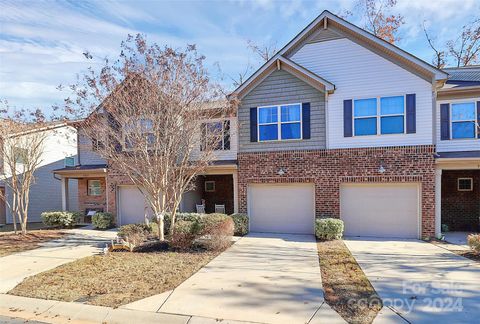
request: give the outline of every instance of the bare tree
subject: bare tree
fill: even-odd
[[[7,113],[0,123],[0,154],[2,162],[0,170],[0,177],[7,189],[4,194],[0,192],[0,197],[5,203],[11,212],[15,233],[17,233],[17,222],[19,222],[21,227],[21,233],[26,235],[27,231],[28,213],[30,198],[30,188],[35,182],[35,173],[39,166],[41,165],[44,151],[44,144],[47,136],[45,131],[41,130],[46,126],[40,121],[26,123],[22,120],[26,113],[17,111],[11,115]]]
[[[432,61],[433,65],[440,69],[445,67],[446,62],[446,54],[444,50],[440,50],[435,44],[435,42],[433,38],[428,34],[425,24],[425,20],[423,23],[423,29],[428,43],[431,49],[434,51],[435,55],[433,60]]]
[[[480,19],[476,19],[470,23],[463,26],[462,31],[459,37],[455,40],[450,40],[446,43],[446,47],[448,51],[449,56],[453,57],[456,67],[472,65],[480,62],[479,58],[480,48]]]
[[[109,162],[109,176],[117,175],[126,177],[141,190],[153,211],[158,222],[159,239],[164,240],[164,218],[166,213],[171,213],[171,232],[174,228],[175,215],[184,193],[194,188],[194,177],[204,172],[214,159],[214,150],[221,135],[220,129],[205,122],[211,119],[225,116],[228,105],[222,90],[210,81],[208,74],[203,65],[204,57],[198,54],[194,45],[190,45],[184,50],[177,50],[167,47],[163,48],[156,44],[149,45],[142,35],[130,36],[122,44],[122,52],[119,59],[113,63],[106,61],[99,74],[92,70],[82,78],[83,82],[72,86],[76,94],[75,100],[67,99],[67,111],[85,114],[94,111],[82,124],[87,135],[98,142],[97,152]]]
[[[262,61],[262,62],[266,62],[277,53],[277,46],[276,42],[271,42],[260,45],[257,44],[251,40],[247,40],[247,44],[249,49],[255,54],[259,56]]]
[[[399,28],[404,24],[404,17],[400,15],[389,14],[389,11],[393,9],[397,4],[397,0],[358,0],[357,6],[363,11],[363,15],[365,19],[364,28],[376,36],[392,44],[399,41],[400,39],[398,35]]]

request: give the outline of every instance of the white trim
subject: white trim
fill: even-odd
[[[457,178],[457,191],[467,192],[472,191],[473,191],[473,178],[469,177],[460,177],[462,178]],[[470,182],[470,188],[468,189],[461,189],[460,186],[460,181],[462,181],[463,180],[469,180]]]
[[[204,191],[207,192],[215,192],[216,190],[216,186],[215,181],[205,181],[204,184]],[[206,184],[213,184],[213,189],[207,189],[208,185]]]
[[[291,104],[277,104],[257,107],[257,142],[274,142],[283,141],[281,142],[290,141],[296,141],[303,140],[303,110],[302,103],[295,103]],[[290,121],[282,122],[281,117],[281,106],[299,106],[300,110],[300,121]],[[282,135],[281,128],[282,124],[296,124],[300,122],[300,137],[292,139],[282,139]],[[260,109],[264,109],[266,108],[277,108],[277,122],[263,123],[260,125],[260,119],[259,121],[260,113]],[[277,139],[269,140],[260,140],[260,126],[268,126],[269,125],[277,125]]]

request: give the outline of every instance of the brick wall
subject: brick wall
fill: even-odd
[[[480,214],[480,170],[443,170],[442,175],[442,224],[448,225],[450,231],[480,231],[480,226],[479,222]],[[458,178],[473,178],[473,191],[458,191],[457,186]]]
[[[78,198],[79,210],[83,213],[85,213],[86,209],[92,208],[97,209],[102,209],[106,212],[106,197],[105,184],[106,186],[105,178],[84,178],[78,180]],[[101,186],[101,196],[88,196],[88,180],[100,180]]]
[[[234,210],[233,201],[233,179],[232,175],[207,175],[205,176],[200,176],[199,184],[202,198],[205,199],[206,211],[208,213],[213,213],[215,210],[214,204],[225,204],[225,209],[227,214],[232,214]],[[204,185],[205,181],[215,181],[215,192],[206,192]]]
[[[422,236],[434,236],[435,230],[435,192],[434,146],[413,146],[409,147],[367,148],[323,150],[291,151],[256,153],[238,153],[238,178],[239,204],[240,212],[247,212],[247,183],[285,183],[306,182],[315,184],[315,200],[316,217],[340,217],[340,184],[356,182],[414,182],[421,183],[422,191],[421,198],[422,208]],[[382,163],[386,171],[382,175],[377,171]],[[281,167],[286,173],[281,176],[277,173]]]

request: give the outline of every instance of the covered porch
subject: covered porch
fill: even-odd
[[[183,212],[197,212],[197,205],[204,205],[205,213],[215,213],[215,205],[224,206],[226,214],[238,213],[238,189],[237,166],[235,161],[220,163],[224,161],[218,161],[217,163],[209,167],[206,173],[198,176],[195,181],[195,189],[184,194],[181,204],[180,210]]]
[[[62,195],[62,210],[67,211],[72,211],[69,206],[70,196],[69,186],[72,181],[73,180],[77,181],[78,189],[78,210],[73,210],[80,212],[84,217],[82,222],[87,223],[91,223],[91,216],[96,212],[108,212],[108,192],[106,189],[107,165],[90,165],[70,167],[66,167],[62,169],[54,170],[55,177],[61,181]]]
[[[447,237],[455,240],[466,241],[466,236],[470,233],[480,232],[480,152],[463,152],[462,156],[458,151],[451,153],[439,153],[439,157],[436,162],[436,231],[438,237],[441,232]]]

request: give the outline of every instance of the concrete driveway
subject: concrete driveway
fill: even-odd
[[[429,243],[417,240],[398,240],[363,238],[352,238],[344,241],[367,276],[384,303],[384,308],[377,318],[375,322],[400,322],[405,320],[412,323],[476,323],[480,317],[480,264],[462,257]]]
[[[345,322],[324,302],[316,243],[314,236],[279,234],[253,234],[239,239],[236,243],[183,283],[172,292],[151,297],[125,306],[125,308],[146,310],[149,306],[152,311],[225,320],[224,323],[235,321],[262,323],[324,323]]]
[[[6,293],[13,288],[27,277],[49,270],[66,263],[101,252],[105,244],[116,237],[116,230],[102,231],[94,230],[87,228],[77,228],[79,229],[66,230],[70,234],[62,238],[42,243],[39,248],[10,255],[0,258],[0,293]]]

